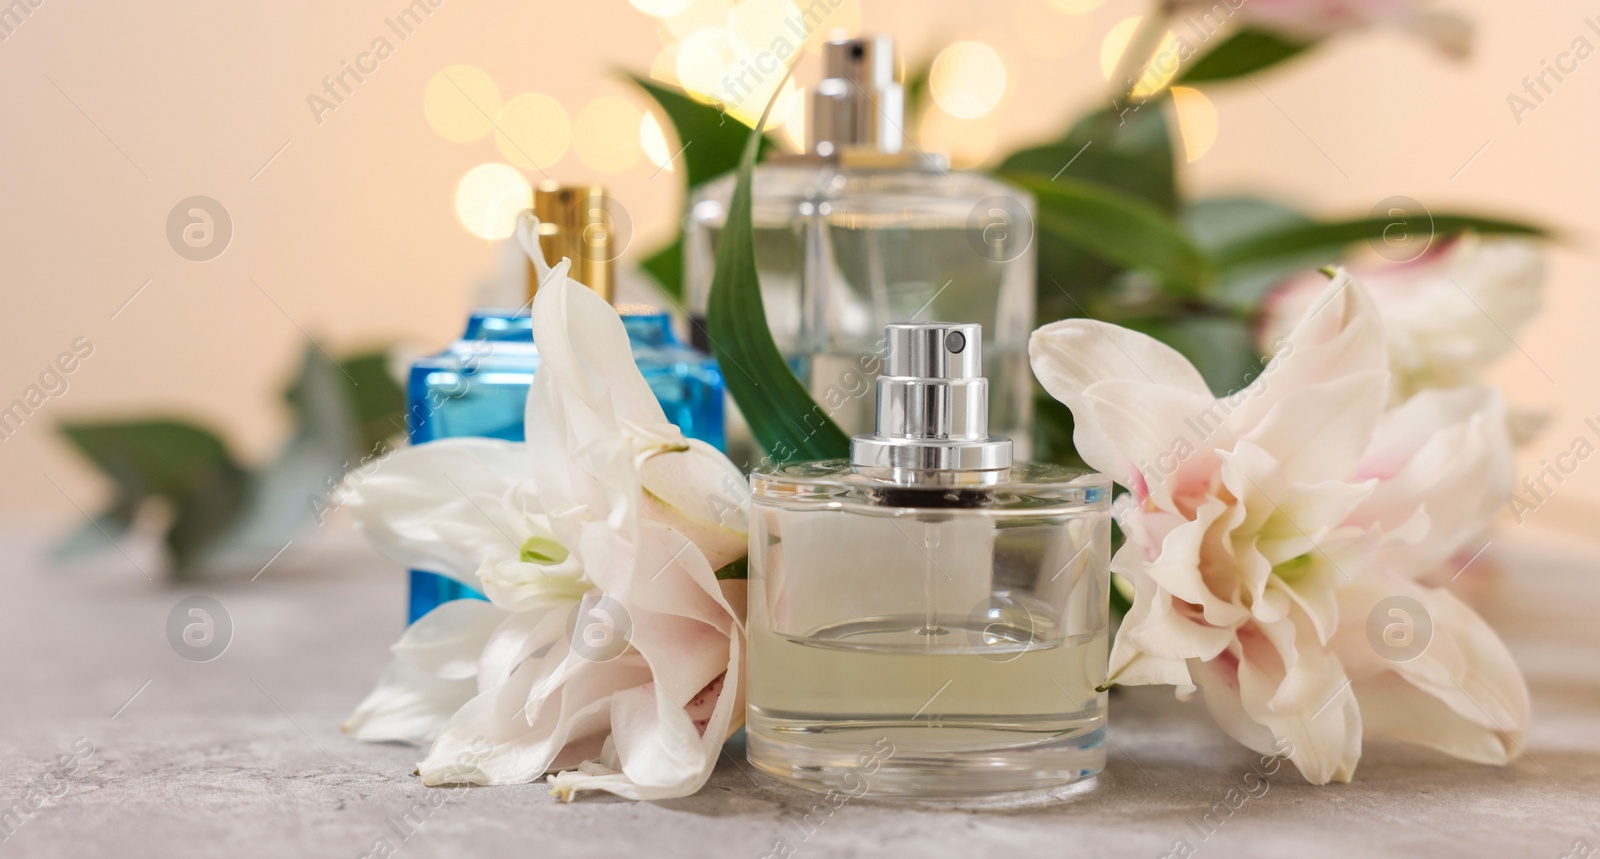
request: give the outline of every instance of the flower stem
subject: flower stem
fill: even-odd
[[[1169,2],[1156,2],[1150,12],[1141,18],[1117,64],[1112,79],[1114,102],[1126,103],[1132,100],[1134,91],[1149,72],[1149,67],[1167,32],[1171,17]]]

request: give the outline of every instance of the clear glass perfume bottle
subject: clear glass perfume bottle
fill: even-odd
[[[886,370],[876,381],[876,433],[854,437],[850,459],[783,466],[753,474],[750,539],[748,757],[757,768],[809,787],[889,795],[964,796],[1051,787],[1087,778],[1102,769],[1108,648],[1109,480],[1058,466],[1014,462],[1011,440],[988,435],[979,325],[919,323],[887,326]]]
[[[524,438],[525,403],[539,360],[528,310],[538,283],[530,260],[527,271],[527,304],[518,309],[479,309],[470,316],[464,335],[439,354],[414,363],[408,385],[408,431],[413,444],[444,438],[474,436],[520,441]],[[682,344],[673,332],[668,314],[647,306],[619,306],[639,369],[669,417],[689,436],[724,447],[724,393],[722,377],[711,356]],[[571,259],[570,277],[611,298],[613,257],[603,188],[542,183],[535,189],[533,207],[541,227],[541,245],[547,260]],[[448,599],[483,598],[475,588],[445,576],[413,569],[408,610],[411,623]]]
[[[808,122],[808,154],[775,156],[756,168],[752,186],[755,253],[769,325],[779,347],[813,395],[848,434],[872,431],[871,379],[879,373],[885,323],[954,318],[976,321],[990,334],[984,372],[993,384],[991,411],[996,431],[1011,437],[1024,459],[1029,451],[1032,403],[1026,344],[1034,322],[1033,203],[1026,193],[984,175],[951,170],[943,157],[920,151],[904,139],[903,95],[889,37],[837,40],[824,45],[825,79],[814,88]],[[690,315],[704,317],[720,237],[735,178],[725,176],[706,185],[690,202],[685,241],[685,282]]]

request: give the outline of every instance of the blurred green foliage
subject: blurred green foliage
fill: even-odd
[[[386,449],[390,439],[403,429],[404,394],[387,370],[387,351],[364,352],[336,362],[308,342],[298,372],[281,395],[293,418],[292,436],[269,461],[253,469],[241,463],[217,432],[196,422],[164,417],[62,422],[58,428],[63,438],[112,482],[112,499],[104,510],[56,544],[55,557],[69,559],[110,548],[148,510],[163,515],[169,575],[184,580],[214,569],[252,570],[269,561],[302,531],[321,522],[328,508],[328,494],[347,470]]]

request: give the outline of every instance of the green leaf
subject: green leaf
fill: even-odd
[[[1135,197],[1170,214],[1177,211],[1176,164],[1168,122],[1158,99],[1117,109],[1105,108],[1090,114],[1074,125],[1062,139],[1013,153],[998,168],[1001,173],[1034,173],[1049,179],[1068,179],[1106,187]]]
[[[58,428],[68,442],[119,486],[139,495],[174,495],[189,491],[219,472],[240,471],[219,435],[194,424],[170,419],[87,422],[63,422]]]
[[[138,513],[142,502],[141,498],[119,492],[107,509],[96,515],[58,541],[50,551],[52,559],[60,561],[72,560],[114,547],[116,539],[126,533],[131,527]]]
[[[404,431],[405,393],[390,373],[388,349],[383,349],[357,354],[339,361],[338,366],[348,399],[354,411],[358,437],[351,455],[360,457],[382,447],[391,439]]]
[[[737,167],[742,147],[750,129],[718,107],[697,101],[679,89],[663,86],[646,78],[630,74],[628,78],[646,92],[665,112],[681,147],[675,163],[682,165],[688,188],[692,189]],[[764,146],[772,146],[771,141],[763,139]]]
[[[292,437],[256,475],[240,514],[206,551],[202,561],[219,566],[259,566],[305,529],[320,522],[329,506],[327,495],[349,469],[377,451],[359,449],[358,410],[350,393],[374,382],[369,379],[356,386],[315,344],[307,342],[297,374],[283,395],[293,410],[294,430]],[[386,435],[376,443],[381,449],[386,442]]]
[[[716,260],[707,319],[708,335],[728,389],[750,427],[755,440],[772,459],[779,462],[847,457],[850,441],[795,376],[775,344],[767,323],[755,259],[751,193],[752,175],[761,136],[753,130],[748,135]]]
[[[1080,468],[1089,469],[1076,451],[1073,436],[1075,425],[1071,411],[1068,407],[1041,389],[1036,389],[1034,399],[1035,426],[1033,435],[1034,443],[1034,456],[1041,461]]]
[[[908,125],[914,125],[926,106],[931,76],[932,62],[936,55],[929,55],[919,62],[907,66],[902,85],[906,120]]]
[[[1269,200],[1244,196],[1233,196],[1196,201],[1185,209],[1181,221],[1202,251],[1210,254],[1223,247],[1287,229],[1302,227],[1314,223],[1311,218],[1291,208]],[[1316,266],[1322,257],[1314,251],[1309,253],[1294,253],[1253,264],[1237,266],[1217,272],[1209,298],[1240,313],[1254,313],[1265,293],[1292,275]]]
[[[1316,42],[1290,39],[1267,30],[1247,27],[1238,31],[1212,50],[1204,54],[1179,76],[1175,83],[1181,85],[1228,80],[1262,70],[1301,54]]]
[[[1053,181],[1028,174],[1010,174],[1005,177],[1034,194],[1038,203],[1037,218],[1040,238],[1070,242],[1100,258],[1126,268],[1146,272],[1167,291],[1176,295],[1196,295],[1203,289],[1210,275],[1207,259],[1174,221],[1148,203],[1087,183],[1060,178]]]
[[[662,290],[677,303],[682,304],[684,300],[684,286],[682,281],[683,263],[683,248],[681,236],[664,247],[659,249],[641,262],[641,266],[655,281]]]
[[[731,580],[748,579],[748,556],[744,556],[716,570],[714,574],[717,580]]]
[[[227,529],[245,501],[251,478],[234,460],[219,436],[196,425],[169,419],[143,420],[64,423],[58,428],[65,438],[116,484],[115,509],[134,509],[151,499],[163,499],[171,508],[172,524],[165,538],[177,572],[189,570],[206,545]]]
[[[715,106],[698,101],[679,89],[665,86],[629,73],[628,78],[642,89],[662,108],[682,148],[677,157],[681,163],[686,189],[691,190],[738,167],[741,151],[749,129],[743,124]],[[652,254],[641,264],[666,295],[681,306],[686,297],[682,279],[683,251],[681,235]],[[763,137],[762,153],[770,151],[776,144],[769,138]]]
[[[1110,609],[1114,617],[1121,618],[1126,616],[1132,609],[1132,599],[1114,582],[1109,595]],[[1115,578],[1121,579],[1121,575]]]
[[[1546,237],[1550,234],[1542,228],[1524,223],[1480,216],[1453,214],[1432,214],[1404,219],[1372,217],[1332,222],[1317,222],[1291,226],[1223,244],[1214,250],[1211,258],[1220,269],[1258,263],[1288,256],[1307,254],[1324,257],[1329,262],[1336,261],[1346,247],[1358,242],[1402,238],[1412,241],[1419,233],[1431,235],[1435,240],[1465,231],[1474,231],[1482,233]]]
[[[1158,101],[1097,110],[1078,121],[1063,137],[1055,141],[1016,152],[1006,158],[999,169],[1008,173],[1030,173],[1041,179],[1074,180],[1122,194],[1170,214],[1177,210],[1176,162],[1167,118]],[[1086,309],[1115,293],[1127,269],[1072,242],[1051,240],[1036,242],[1036,314],[1041,323],[1086,314]]]
[[[1183,316],[1170,318],[1129,320],[1122,323],[1127,327],[1144,332],[1172,347],[1185,356],[1199,371],[1214,394],[1220,397],[1243,388],[1261,372],[1263,363],[1255,341],[1253,328],[1247,320],[1222,316]]]
[[[1209,253],[1218,248],[1269,233],[1313,223],[1310,217],[1288,206],[1266,199],[1240,195],[1197,200],[1186,206],[1179,220],[1202,250]]]

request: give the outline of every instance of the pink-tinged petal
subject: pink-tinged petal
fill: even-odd
[[[666,788],[687,787],[686,781],[696,790],[715,764],[717,751],[708,751],[708,739],[685,708],[699,692],[691,693],[690,699],[673,699],[659,685],[646,685],[619,695],[613,710],[613,736],[622,770],[637,784]],[[725,738],[725,734],[716,737],[717,749]]]
[[[1235,434],[1246,435],[1286,397],[1306,388],[1365,373],[1388,373],[1388,360],[1380,316],[1360,283],[1341,268],[1339,274],[1323,288],[1285,338],[1272,346],[1273,358],[1247,388],[1227,399],[1237,405],[1229,416],[1229,424]]]
[[[548,723],[549,713],[561,711],[563,700],[570,700],[569,688],[592,677],[599,666],[622,660],[648,669],[649,663],[636,646],[641,635],[637,611],[631,611],[596,588],[566,614],[563,635],[547,651],[535,654],[523,663],[523,669],[532,667],[533,673],[523,717],[529,725]],[[723,651],[726,646],[707,634],[685,645],[690,649]],[[652,679],[646,672],[632,682],[641,683]],[[691,626],[684,633],[686,637],[701,630]]]
[[[1178,526],[1166,535],[1159,556],[1147,565],[1148,574],[1155,583],[1178,599],[1200,608],[1204,622],[1215,627],[1232,628],[1249,618],[1249,611],[1236,602],[1240,592],[1237,578],[1221,574],[1220,570],[1208,577],[1203,570],[1212,564],[1218,567],[1231,566],[1226,560],[1208,556],[1206,549],[1213,524],[1230,510],[1229,505],[1214,498],[1196,510],[1196,519]]]
[[[694,546],[680,534],[656,523],[641,524],[639,562],[630,570],[607,569],[604,564],[594,572],[596,583],[628,612],[629,642],[651,665],[656,682],[670,698],[686,701],[728,668],[729,640],[742,634],[709,565]],[[592,555],[599,555],[616,535],[593,527],[586,537]]]
[[[476,696],[458,711],[418,766],[424,785],[457,784],[523,784],[538,778],[551,768],[570,743],[584,744],[586,748],[608,727],[607,718],[614,694],[649,681],[648,670],[636,656],[623,656],[606,663],[592,663],[588,670],[575,675],[551,695],[531,724],[525,717],[534,670],[531,663],[525,663],[501,686]]]
[[[1187,698],[1195,689],[1186,661],[1153,657],[1134,648],[1119,636],[1113,646],[1108,672],[1109,682],[1122,686],[1163,685],[1174,686],[1176,695],[1180,698]]]
[[[1350,781],[1361,753],[1362,724],[1356,699],[1339,661],[1321,646],[1308,619],[1297,615],[1275,624],[1258,624],[1240,632],[1239,698],[1246,714],[1288,745],[1288,754],[1307,781],[1316,784]]]
[[[1397,534],[1422,511],[1426,512],[1427,537],[1390,540],[1381,556],[1386,569],[1402,575],[1417,576],[1429,572],[1460,551],[1474,552],[1481,533],[1500,511],[1512,489],[1515,465],[1502,404],[1496,392],[1483,388],[1423,391],[1386,415],[1358,470],[1381,480],[1373,495],[1351,516],[1352,523],[1378,527]]]
[[[1190,515],[1212,488],[1217,465],[1215,448],[1231,446],[1232,438],[1213,438],[1196,424],[1216,402],[1208,395],[1202,396],[1143,381],[1110,380],[1090,385],[1081,396],[1083,413],[1075,410],[1074,419],[1097,429],[1115,449],[1116,460],[1093,461],[1079,448],[1087,463],[1127,487],[1142,485],[1141,495],[1163,510]]]
[[[1143,649],[1132,630],[1149,619],[1156,603],[1171,599],[1151,579],[1145,571],[1141,555],[1133,544],[1125,544],[1112,559],[1112,570],[1124,576],[1133,586],[1132,607],[1118,628],[1109,657],[1108,682],[1124,685],[1174,685],[1180,687],[1180,696],[1194,691],[1185,666],[1185,659],[1151,655]]]
[[[1153,508],[1129,493],[1118,496],[1112,503],[1113,514],[1129,544],[1139,546],[1147,560],[1153,560],[1159,553],[1161,544],[1172,530],[1189,521],[1186,517],[1170,512]]]
[[[1243,746],[1262,755],[1286,754],[1288,747],[1273,735],[1272,731],[1249,715],[1246,711],[1240,696],[1238,644],[1232,647],[1210,660],[1192,660],[1189,664],[1189,674],[1200,691],[1206,708],[1220,728]]]
[[[1505,765],[1521,755],[1520,749],[1508,743],[1508,734],[1463,717],[1444,702],[1394,674],[1380,674],[1357,682],[1353,686],[1360,705],[1364,726],[1368,736],[1392,739],[1424,746],[1470,762],[1493,765]]]
[[[618,690],[608,699],[609,753],[551,778],[552,787],[566,799],[582,790],[604,790],[637,799],[688,795],[702,786],[735,720],[742,720],[742,629],[729,596],[743,603],[741,588],[723,588],[697,547],[676,530],[648,520],[634,530],[635,547],[626,545],[626,535],[598,522],[586,524],[582,541],[585,556],[596,559],[591,575],[608,602],[604,610],[622,615],[611,619],[625,632],[628,649],[622,659],[638,660],[646,682]],[[528,688],[532,727],[543,725],[553,705],[567,709],[572,685],[593,673],[586,650],[573,645],[552,672]],[[554,726],[564,728],[565,715]]]
[[[1312,483],[1349,478],[1369,443],[1386,400],[1386,372],[1361,372],[1345,375],[1335,380],[1303,387],[1284,393],[1245,437],[1273,455],[1287,483]]]
[[[612,701],[610,755],[602,755],[601,765],[551,777],[553,793],[570,800],[578,790],[602,790],[631,799],[648,800],[680,797],[696,793],[705,783],[720,756],[722,745],[742,717],[744,706],[743,687],[737,672],[729,671],[716,695],[716,702],[709,717],[698,719],[686,709],[706,691],[699,690],[686,701],[675,700],[654,684],[621,692]],[[737,665],[742,659],[740,636],[731,640],[730,665]]]
[[[1113,380],[1138,381],[1173,391],[1177,395],[1209,401],[1212,395],[1197,370],[1179,352],[1147,335],[1107,323],[1082,319],[1070,319],[1049,324],[1035,331],[1030,338],[1029,351],[1033,372],[1047,392],[1070,409],[1075,417],[1075,445],[1086,462],[1110,475],[1127,477],[1126,460],[1117,438],[1101,427],[1083,399],[1090,385]]]
[[[724,600],[733,616],[735,622],[739,628],[744,629],[748,616],[748,579],[726,579],[717,581]]]
[[[1363,683],[1362,712],[1370,707],[1379,719],[1373,730],[1479,762],[1504,764],[1520,755],[1530,718],[1529,694],[1523,676],[1503,643],[1483,619],[1447,590],[1425,587],[1401,578],[1376,573],[1363,577],[1340,593],[1343,621],[1334,645],[1351,674]],[[1418,695],[1436,700],[1442,707],[1425,704]],[[1398,717],[1407,713],[1409,722]]]
[[[1235,631],[1230,628],[1213,626],[1205,622],[1198,607],[1177,600],[1157,586],[1154,592],[1145,602],[1146,610],[1137,617],[1131,611],[1118,631],[1118,641],[1137,651],[1162,659],[1172,660],[1205,659],[1212,658],[1234,640]]]

